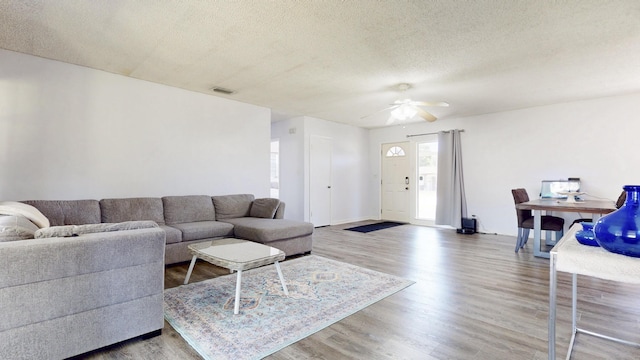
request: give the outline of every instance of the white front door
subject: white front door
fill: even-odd
[[[332,146],[332,139],[324,137],[316,136],[310,136],[310,221],[315,227],[331,225],[331,190]]]
[[[411,187],[409,173],[410,173],[409,154],[409,142],[382,144],[382,197],[382,211],[381,213],[382,219],[401,222],[410,222],[410,185]]]

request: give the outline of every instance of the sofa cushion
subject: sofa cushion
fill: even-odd
[[[262,243],[267,243],[272,241],[281,240],[305,236],[312,234],[314,229],[313,224],[299,221],[280,219],[270,219],[246,217],[244,218],[227,219],[223,221],[234,225],[234,231],[235,237],[254,241]]]
[[[31,205],[19,202],[11,201],[4,201],[0,203],[0,215],[12,215],[21,216],[25,217],[36,225],[40,228],[45,228],[50,226],[50,223],[47,217],[41,213],[38,209]]]
[[[147,198],[125,198],[103,199],[99,201],[101,212],[101,218],[103,223],[116,223],[128,221],[150,220],[155,222],[160,225],[164,224],[163,204],[161,198],[145,197]]]
[[[159,227],[165,231],[166,235],[166,244],[168,244],[177,243],[182,241],[182,232],[178,229],[174,227],[165,225],[160,225]]]
[[[216,220],[244,217],[249,216],[250,210],[254,197],[252,194],[237,194],[233,195],[215,196],[212,197],[215,208]]]
[[[215,211],[211,196],[205,195],[189,195],[187,196],[167,196],[162,198],[164,210],[164,219],[166,224],[170,225],[179,223],[183,223],[203,221],[215,221]]]
[[[97,200],[30,200],[22,202],[35,207],[43,213],[49,220],[51,226],[75,225],[90,224],[96,224],[101,222],[100,206]]]
[[[229,223],[214,221],[199,221],[197,222],[174,224],[170,226],[179,229],[182,233],[182,240],[187,241],[204,239],[216,237],[232,236],[234,227]]]
[[[117,231],[141,229],[152,228],[157,228],[158,226],[155,222],[151,221],[127,221],[129,222],[115,223],[87,224],[83,225],[75,225],[57,226],[41,229],[35,232],[35,238],[66,237],[75,236],[92,233]]]
[[[280,203],[280,199],[268,198],[262,198],[260,199],[255,199],[252,203],[249,216],[252,217],[271,219],[273,219],[277,209]]]
[[[26,217],[19,215],[0,215],[0,242],[2,242],[29,239],[33,239],[38,227],[28,219]]]

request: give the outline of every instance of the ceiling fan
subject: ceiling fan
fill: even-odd
[[[427,121],[432,122],[437,119],[434,115],[421,108],[421,106],[430,107],[436,106],[443,107],[449,106],[449,104],[445,102],[431,102],[413,101],[410,99],[406,99],[402,100],[396,100],[391,107],[383,110],[390,110],[391,118],[402,121],[410,119],[417,115]]]
[[[420,107],[447,107],[450,105],[445,102],[433,102],[415,101],[408,99],[397,100],[389,105],[392,105],[375,113],[390,110],[390,117],[386,124],[388,125],[396,121],[405,121],[414,118],[416,115],[427,121],[432,122],[438,119],[433,115]],[[403,83],[397,86],[398,90],[405,91],[411,87],[409,84]],[[365,118],[372,115],[368,115],[361,118]]]

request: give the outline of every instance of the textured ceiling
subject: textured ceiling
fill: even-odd
[[[446,101],[452,105],[447,108],[426,108],[442,121],[449,117],[473,115],[640,91],[640,1],[575,0],[571,1],[532,0],[425,1],[382,0],[328,1],[250,0],[226,1],[111,0],[0,0],[0,48],[30,54],[271,108],[278,117],[304,115],[366,127],[384,126],[389,112],[377,112],[399,98],[427,101]],[[227,96],[211,93],[213,85],[235,90],[235,94]],[[403,81],[413,87],[402,95],[394,86]]]

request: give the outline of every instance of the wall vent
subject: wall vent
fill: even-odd
[[[228,89],[220,87],[213,87],[212,86],[211,91],[224,94],[226,95],[230,95],[235,93],[235,91]]]

